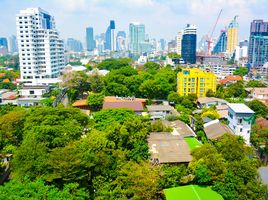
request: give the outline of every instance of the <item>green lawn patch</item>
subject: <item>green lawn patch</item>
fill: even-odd
[[[192,150],[196,148],[201,146],[203,144],[199,142],[196,138],[192,137],[185,137],[184,139],[187,143],[191,151]]]
[[[188,185],[186,186],[182,186],[173,188],[165,189],[164,191],[166,198],[166,200],[223,200],[223,198],[221,195],[214,191],[209,187],[194,185]]]

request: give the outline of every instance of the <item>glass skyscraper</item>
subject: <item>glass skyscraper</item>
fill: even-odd
[[[68,51],[78,52],[82,52],[83,48],[82,43],[78,40],[72,38],[68,38],[67,40],[67,44],[66,46]]]
[[[108,50],[115,51],[116,47],[115,38],[115,22],[116,21],[112,20],[111,19],[110,24],[107,29],[106,31],[105,38],[105,45],[104,45],[106,50]]]
[[[7,38],[1,37],[0,40],[0,46],[2,46],[7,49],[5,50],[8,50],[8,45]]]
[[[145,42],[145,26],[144,24],[136,23],[131,23],[129,26],[129,44],[130,52],[135,55],[138,55],[144,52],[142,52],[141,44]]]
[[[93,51],[96,46],[96,41],[95,43],[94,36],[93,27],[87,27],[86,30],[86,39],[87,51]]]
[[[226,30],[222,30],[219,38],[216,44],[213,49],[212,54],[216,54],[226,52],[227,42],[227,34]]]
[[[259,66],[263,66],[267,61],[268,63],[268,22],[263,22],[263,20],[253,20],[253,22],[251,22],[250,31],[249,43],[248,54],[248,61],[251,66],[255,67]]]
[[[184,33],[182,39],[182,57],[185,63],[194,64],[196,63],[196,41],[197,43],[196,30],[197,30],[195,25],[193,25],[187,24],[186,28],[184,29]]]

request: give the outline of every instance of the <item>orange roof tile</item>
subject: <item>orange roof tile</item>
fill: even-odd
[[[256,95],[266,94],[267,96],[268,92],[268,88],[253,88],[253,91],[251,92],[258,94]]]
[[[75,107],[88,106],[87,99],[80,99],[82,100],[78,100],[73,103],[72,106]]]
[[[5,83],[9,83],[11,81],[7,78],[2,81]]]

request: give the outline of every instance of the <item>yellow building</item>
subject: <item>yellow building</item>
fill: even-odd
[[[227,36],[227,50],[226,48],[227,53],[232,54],[235,50],[236,46],[238,46],[238,24],[237,20],[238,16],[235,16],[233,20],[231,22],[228,27]]]
[[[216,80],[216,76],[211,72],[205,72],[201,69],[195,68],[187,68],[178,73],[177,82],[177,92],[182,96],[186,96],[193,93],[197,95],[197,97],[204,97],[206,96],[206,92],[210,89],[214,92],[216,92],[216,84],[217,84]]]

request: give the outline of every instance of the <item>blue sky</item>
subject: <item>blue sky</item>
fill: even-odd
[[[105,32],[110,19],[114,19],[116,23],[116,27],[117,31],[122,30],[128,31],[128,26],[130,22],[141,22],[145,24],[146,30],[150,37],[158,39],[163,38],[170,40],[174,38],[178,31],[184,28],[187,23],[196,24],[198,28],[198,39],[210,32],[221,8],[223,11],[214,34],[214,38],[218,36],[220,31],[230,22],[235,15],[239,15],[239,40],[247,39],[249,35],[249,30],[250,22],[254,19],[263,19],[268,22],[268,17],[267,13],[268,7],[268,0],[0,0],[0,36],[8,36],[12,34],[16,34],[16,26],[15,17],[19,10],[29,7],[40,7],[46,10],[55,17],[57,28],[60,32],[61,37],[64,39],[71,37],[84,41],[85,35],[85,28],[93,25],[95,34]]]

